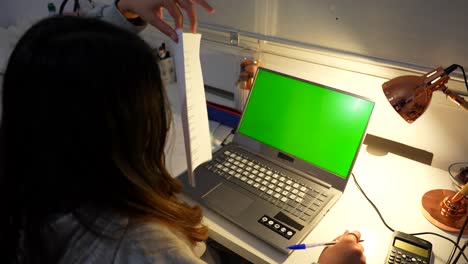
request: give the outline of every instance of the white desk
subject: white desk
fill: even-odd
[[[394,229],[408,233],[428,231],[442,234],[456,241],[456,234],[448,233],[437,228],[428,222],[420,212],[422,194],[431,189],[454,189],[449,177],[448,172],[392,154],[380,157],[369,154],[363,145],[354,169],[355,176],[363,189],[379,209],[388,224]],[[362,233],[363,243],[368,264],[383,263],[391,241],[392,233],[383,224],[377,214],[360,192],[351,178],[343,195],[305,240],[308,243],[332,240],[346,230],[358,230]],[[285,256],[222,217],[205,208],[204,213],[204,222],[210,229],[210,237],[229,248],[233,251],[254,263],[310,263],[317,260],[322,248],[318,248],[293,252],[290,256]],[[186,165],[180,121],[180,113],[174,87],[169,86],[168,93],[172,104],[175,121],[170,137],[167,161],[170,172],[174,175],[178,175],[186,169]],[[434,263],[445,263],[452,249],[452,244],[448,241],[432,235],[422,236],[433,244]],[[467,239],[465,234],[463,241]]]

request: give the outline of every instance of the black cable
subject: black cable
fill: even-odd
[[[456,67],[460,68],[463,74],[464,79],[466,88],[468,92],[468,83],[466,75],[464,69],[461,65],[455,64],[451,65],[453,66],[457,66]]]
[[[80,14],[78,12],[80,9],[80,5],[79,0],[74,0],[73,12],[78,13],[76,14]],[[63,15],[63,12],[66,5],[68,1],[69,0],[63,0],[60,6],[59,13],[59,15]],[[90,1],[89,1],[90,3],[92,2]]]
[[[357,181],[357,180],[353,172],[352,173],[353,179],[357,187],[361,192],[367,200],[375,210],[379,216],[381,220],[386,227],[393,232],[396,231],[388,225],[385,221],[383,217],[378,209],[375,205],[368,197],[363,190]]]
[[[461,250],[461,253],[464,257],[467,262],[468,262],[468,258],[463,252],[463,250],[456,242],[449,238],[439,234],[431,232],[421,232],[417,233],[410,233],[410,235],[418,236],[423,235],[432,235],[440,237],[449,241],[454,245],[454,248]],[[448,261],[447,259],[447,264],[450,264],[451,259],[450,255]]]
[[[352,176],[355,183],[357,187],[366,199],[371,205],[375,210],[386,227],[394,233],[394,229],[389,226],[385,221],[383,217],[378,209],[375,205],[365,193],[357,181],[356,177],[355,177],[354,173],[351,173]],[[461,253],[468,262],[468,259],[464,253],[463,254],[463,249],[456,242],[451,239],[442,235],[436,233],[430,232],[421,232],[419,233],[411,233],[410,235],[418,236],[419,235],[432,235],[440,237],[449,241],[457,248],[462,251],[461,252]],[[450,262],[447,262],[447,264],[450,264]]]
[[[63,15],[63,12],[66,5],[68,1],[69,0],[63,0],[60,6],[59,11],[59,15]]]
[[[453,262],[453,264],[456,264],[461,255],[464,255],[464,256],[466,260],[466,256],[465,256],[463,252],[466,248],[468,245],[468,240],[466,241],[465,241],[464,245],[459,253],[456,257]]]
[[[466,227],[468,223],[468,217],[467,217],[464,222],[457,237],[456,244],[458,245],[460,241]],[[456,251],[456,248],[454,247],[450,255],[449,261],[451,261]],[[463,254],[463,251],[460,252]],[[452,262],[455,263],[457,262]]]
[[[79,0],[75,0],[74,2],[74,6],[73,11],[78,14],[79,14],[80,7]]]

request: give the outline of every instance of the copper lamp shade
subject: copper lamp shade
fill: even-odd
[[[449,73],[453,71],[456,67],[454,64],[446,69],[439,67],[432,71],[421,76],[416,76],[410,75],[397,77],[382,84],[383,91],[389,101],[393,107],[408,123],[412,123],[424,113],[428,106],[431,100],[433,92],[439,90],[445,93],[447,97],[464,109],[468,111],[468,103],[461,97],[456,94],[451,92],[445,85],[449,79]]]
[[[425,112],[431,100],[433,91],[440,89],[447,82],[449,78],[448,76],[441,67],[440,67],[435,70],[422,76],[414,76],[410,75],[398,77],[386,82],[382,86],[383,90],[388,100],[393,107],[402,117],[405,120],[409,123],[413,122]]]

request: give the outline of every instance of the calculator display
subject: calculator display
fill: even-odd
[[[394,241],[394,246],[423,257],[427,258],[429,254],[429,252],[427,249],[416,246],[412,244],[406,242],[402,240],[396,239]]]

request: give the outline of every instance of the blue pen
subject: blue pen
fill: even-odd
[[[339,241],[334,241],[330,242],[315,243],[303,244],[297,244],[286,247],[291,250],[298,250],[315,247],[322,246],[329,246],[334,245]],[[360,240],[357,242],[362,242],[365,240]]]

